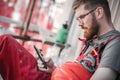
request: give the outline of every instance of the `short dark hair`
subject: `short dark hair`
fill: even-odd
[[[63,24],[63,28],[67,29],[68,27],[68,25],[67,24]]]
[[[95,8],[99,6],[103,7],[104,11],[105,14],[108,21],[111,20],[111,14],[108,2],[107,0],[74,0],[73,4],[73,8],[74,10],[80,6],[80,5],[85,4],[85,9],[91,9]]]

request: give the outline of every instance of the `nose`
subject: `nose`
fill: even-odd
[[[78,19],[78,23],[80,26],[84,24],[83,23],[82,19],[78,18],[77,21]]]
[[[78,21],[78,26],[83,26],[83,23],[80,21]]]

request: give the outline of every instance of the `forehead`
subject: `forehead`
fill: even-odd
[[[76,7],[75,14],[78,18],[79,15],[81,15],[85,14],[88,10],[85,9],[85,5],[80,5],[77,9]]]

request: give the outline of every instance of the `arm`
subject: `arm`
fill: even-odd
[[[90,80],[116,80],[118,73],[115,71],[109,68],[98,68],[93,75]]]
[[[99,66],[98,67],[98,68],[93,75],[90,80],[116,80],[117,76],[120,72],[120,57],[119,59],[120,55],[119,53],[120,51],[119,47],[120,45],[120,39],[119,38],[117,39],[112,41],[108,44],[106,46],[102,54]]]

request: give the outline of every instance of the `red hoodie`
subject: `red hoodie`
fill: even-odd
[[[14,39],[11,36],[7,35],[4,35],[0,36],[0,73],[3,79],[6,80],[50,80],[50,77],[51,75],[47,73],[38,71],[37,68],[37,60],[24,48]]]

